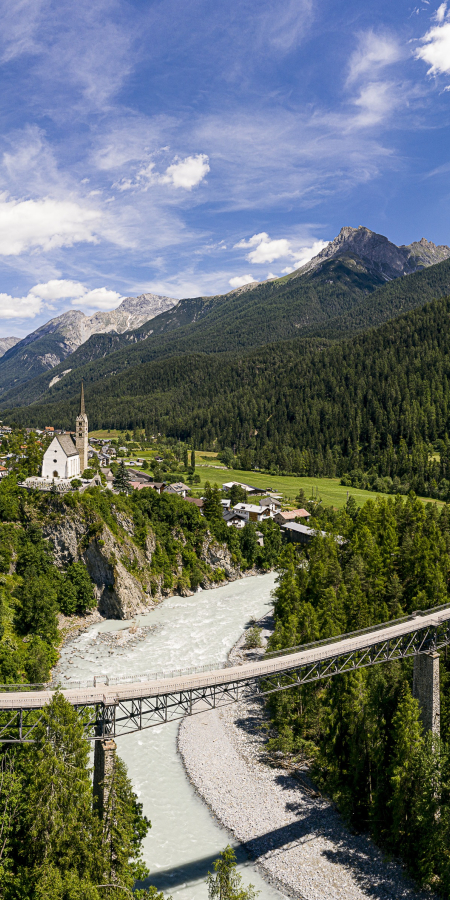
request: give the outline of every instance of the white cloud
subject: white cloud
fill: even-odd
[[[83,207],[74,200],[57,200],[48,197],[40,200],[20,200],[8,199],[7,194],[0,194],[0,256],[18,255],[24,251],[39,248],[46,251],[63,246],[67,247],[79,242],[95,242],[96,238],[92,228],[101,214],[94,209]]]
[[[31,289],[30,293],[46,301],[53,301],[61,299],[79,297],[86,293],[87,289],[80,283],[69,280],[59,279],[52,279],[46,283],[38,284]]]
[[[321,240],[316,240],[312,245],[303,247],[296,251],[295,262],[292,266],[289,266],[282,270],[283,274],[288,274],[300,268],[316,256],[317,256],[319,252],[327,246],[329,242]]]
[[[229,282],[230,286],[235,289],[246,285],[251,283],[255,281],[255,280],[251,274],[240,276],[236,276],[230,279]]]
[[[366,85],[360,92],[359,96],[354,100],[354,104],[360,108],[361,112],[351,124],[350,128],[359,127],[370,127],[379,123],[395,106],[397,102],[392,91],[392,85],[387,82],[374,82]]]
[[[248,241],[243,240],[234,246],[240,248],[256,247],[251,252],[247,254],[247,259],[254,264],[263,264],[273,262],[274,260],[292,255],[291,243],[286,239],[271,240],[268,234],[264,232],[252,236]]]
[[[438,23],[442,23],[444,20],[447,8],[447,2],[443,2],[438,8],[435,15],[435,19]]]
[[[272,240],[266,232],[253,235],[249,240],[241,240],[234,248],[245,248],[256,247],[247,254],[247,259],[255,264],[264,264],[282,258],[291,258],[294,262],[283,270],[284,275],[290,273],[306,263],[320,252],[329,242],[318,240],[309,245],[299,245],[299,242],[285,239]],[[267,278],[275,277],[271,272]]]
[[[102,287],[87,292],[82,297],[72,300],[72,305],[84,308],[98,310],[109,310],[118,306],[123,298],[118,292]]]
[[[369,75],[370,78],[381,69],[398,61],[403,57],[404,51],[393,37],[388,35],[376,34],[372,31],[360,35],[360,43],[358,48],[352,55],[350,61],[350,70],[347,83],[351,83],[363,76]]]
[[[30,293],[27,297],[17,298],[4,293],[0,293],[0,319],[10,319],[33,318],[41,312],[43,305],[43,301],[39,298]]]
[[[208,155],[202,154],[198,154],[177,161],[167,168],[165,174],[158,179],[162,183],[171,183],[175,187],[181,187],[185,189],[190,190],[201,182],[210,170]]]
[[[53,308],[52,303],[58,300],[71,298],[73,306],[94,310],[108,310],[117,307],[123,298],[118,292],[103,287],[89,290],[82,283],[61,279],[53,279],[48,282],[35,285],[29,292],[27,296],[19,298],[2,293],[0,295],[0,319],[22,319],[33,318],[46,308]]]
[[[416,51],[416,58],[421,59],[430,65],[427,74],[431,75],[446,74],[450,74],[450,21],[443,24],[435,26],[428,31],[422,38],[423,46]]]

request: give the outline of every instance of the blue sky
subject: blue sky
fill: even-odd
[[[418,6],[401,0],[371,4],[355,0],[227,0],[226,4],[203,0],[17,0],[0,0],[0,323],[1,335],[23,335],[71,307],[90,311],[115,307],[122,297],[150,291],[176,297],[223,293],[251,278],[261,281],[295,269],[338,233],[342,225],[365,225],[399,244],[426,237],[436,243],[450,244],[450,5],[421,0]]]

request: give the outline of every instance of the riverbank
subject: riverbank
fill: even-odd
[[[179,729],[178,746],[189,779],[215,816],[246,848],[270,882],[277,885],[282,892],[300,900],[367,900],[375,897],[380,900],[431,900],[432,894],[416,890],[399,863],[386,860],[381,852],[367,836],[350,834],[333,804],[317,792],[306,775],[295,777],[282,768],[273,768],[262,761],[267,734],[260,702],[240,702],[221,709],[184,719]],[[244,634],[229,656],[235,664],[243,660]]]

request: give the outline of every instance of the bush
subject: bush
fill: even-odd
[[[262,629],[254,624],[247,632],[244,646],[246,650],[260,648],[262,645]]]

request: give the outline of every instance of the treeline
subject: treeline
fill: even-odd
[[[354,828],[370,831],[386,851],[401,856],[416,879],[449,897],[450,887],[450,669],[445,653],[441,654],[441,740],[423,733],[417,701],[411,697],[413,660],[387,663],[272,695],[268,704],[276,734],[269,747],[309,759],[315,778],[333,798]],[[275,628],[269,649],[277,650],[363,628],[410,612],[450,602],[450,507],[423,506],[412,494],[407,498],[369,500],[360,510],[352,499],[343,512],[322,511],[320,525],[328,530],[328,538],[315,538],[306,552],[287,547],[281,557],[278,583],[275,593]],[[337,532],[345,539],[341,544],[335,538]]]

